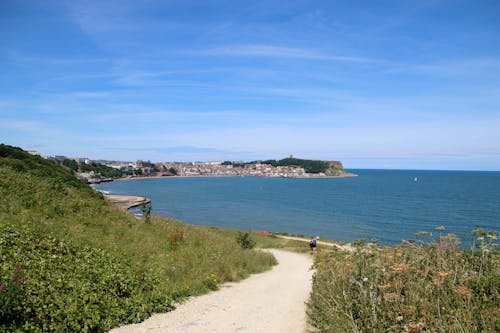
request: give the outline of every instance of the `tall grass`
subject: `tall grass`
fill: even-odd
[[[500,332],[500,254],[495,250],[496,232],[486,233],[478,230],[479,241],[472,250],[464,251],[459,248],[460,240],[453,234],[444,235],[430,241],[429,246],[420,241],[404,244],[391,248],[369,247],[360,247],[353,253],[336,252],[318,256],[316,262],[317,272],[314,278],[313,289],[308,306],[308,314],[312,325],[324,332]]]
[[[260,251],[241,249],[233,234],[216,228],[198,227],[156,216],[148,223],[123,212],[105,200],[103,196],[74,178],[69,170],[36,156],[31,156],[19,149],[0,144],[0,331],[77,331],[102,332],[120,324],[140,321],[152,313],[169,310],[176,301],[215,289],[223,282],[238,280],[250,274],[268,269],[277,262],[271,254]],[[18,272],[22,272],[22,282],[13,283]]]

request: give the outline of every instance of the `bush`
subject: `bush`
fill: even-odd
[[[149,223],[135,218],[107,202],[102,195],[75,178],[69,170],[53,162],[12,147],[0,145],[0,249],[0,331],[69,332],[103,332],[121,324],[139,322],[155,312],[164,312],[170,309],[172,302],[187,296],[200,294],[216,288],[219,283],[236,280],[267,269],[277,262],[270,253],[243,250],[234,241],[234,233],[230,236],[218,229],[193,226],[152,215]]]
[[[255,245],[255,241],[251,238],[249,232],[239,232],[237,237],[236,239],[241,248],[246,249],[253,249]]]
[[[168,310],[172,301],[167,295],[162,296],[151,291],[155,290],[154,281],[141,279],[130,267],[101,250],[78,246],[61,241],[49,234],[38,234],[35,230],[6,223],[1,223],[0,228],[1,239],[0,246],[1,260],[3,264],[0,269],[0,282],[2,286],[0,293],[0,318],[4,328],[13,329],[29,329],[36,331],[106,331],[121,322],[145,319],[154,308]]]
[[[142,203],[139,207],[143,217],[148,224],[151,220],[151,216],[152,206],[151,202],[146,202],[148,203]]]
[[[23,286],[23,271],[17,266],[10,279],[7,277],[4,279],[0,280],[0,322],[5,323],[20,323],[24,320],[23,311],[23,304],[25,301],[26,297]]]

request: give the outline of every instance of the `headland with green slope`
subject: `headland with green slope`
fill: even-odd
[[[188,225],[172,219],[155,216],[147,222],[122,211],[84,183],[74,177],[70,169],[10,146],[0,145],[0,274],[0,330],[15,331],[61,331],[102,332],[123,323],[137,322],[156,312],[169,311],[174,303],[188,296],[200,294],[217,288],[221,282],[238,280],[252,273],[267,270],[276,263],[273,255],[259,251],[245,249],[237,243],[237,231]]]

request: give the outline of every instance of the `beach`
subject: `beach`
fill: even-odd
[[[151,200],[145,197],[139,196],[125,195],[121,195],[103,194],[105,198],[106,198],[121,209],[126,211],[131,208],[134,207],[151,202]]]

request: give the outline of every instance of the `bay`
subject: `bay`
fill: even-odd
[[[466,245],[472,242],[471,230],[478,228],[498,231],[500,215],[500,172],[435,171],[391,170],[349,170],[360,176],[348,178],[326,178],[304,179],[239,177],[150,178],[99,184],[96,188],[115,194],[125,194],[145,196],[152,199],[153,213],[173,217],[188,223],[199,225],[209,225],[247,230],[263,230],[293,233],[351,242],[360,239],[377,239],[380,244],[389,245],[397,244],[406,239],[414,239],[417,232],[424,231],[438,233],[435,228],[442,225],[446,228],[445,233],[452,232],[461,237]]]

